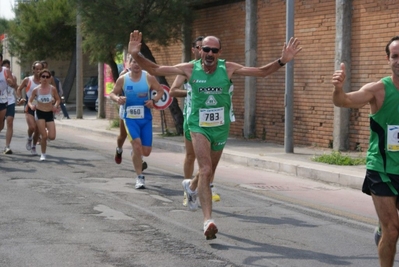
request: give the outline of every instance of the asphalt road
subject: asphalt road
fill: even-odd
[[[47,161],[39,162],[39,156],[31,156],[25,148],[26,130],[23,114],[17,114],[15,122],[15,132],[12,144],[14,155],[0,155],[0,213],[0,266],[58,266],[213,266],[282,266],[286,267],[331,266],[378,266],[378,257],[372,234],[376,219],[371,199],[357,190],[334,186],[257,169],[248,168],[221,161],[214,183],[223,200],[213,206],[213,216],[219,229],[217,239],[207,242],[202,232],[202,211],[191,212],[182,206],[181,172],[184,155],[155,148],[147,161],[150,167],[145,172],[147,190],[134,190],[134,171],[129,159],[130,152],[129,145],[125,144],[122,165],[115,164],[113,159],[116,140],[110,137],[66,127],[57,127],[57,140],[49,142]],[[0,144],[4,145],[4,130],[0,134]]]

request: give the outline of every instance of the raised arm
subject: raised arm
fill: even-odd
[[[183,89],[182,90],[182,85],[183,85],[186,79],[184,76],[180,75],[178,75],[175,79],[171,87],[170,92],[170,96],[173,97],[186,97],[187,95],[187,90]]]
[[[229,76],[230,77],[234,74],[245,76],[265,77],[275,72],[287,63],[291,61],[296,55],[298,53],[302,50],[302,47],[299,47],[300,41],[296,38],[291,37],[288,44],[284,43],[282,51],[280,58],[261,67],[248,67],[232,62],[226,62],[228,70]]]
[[[128,51],[133,57],[140,67],[145,70],[150,74],[154,76],[159,76],[180,75],[187,75],[184,70],[184,64],[180,64],[173,66],[162,66],[155,63],[147,59],[140,53],[142,37],[142,33],[136,30],[130,34],[130,40],[128,46]]]
[[[343,87],[346,75],[345,74],[345,64],[341,62],[340,69],[335,71],[332,78],[332,84],[334,85],[333,96],[333,101],[334,105],[338,107],[353,108],[359,108],[375,100],[375,93],[381,90],[384,90],[384,86],[381,82],[377,82],[369,83],[365,85],[357,91],[346,93],[343,91]]]
[[[15,89],[17,89],[18,85],[17,87],[17,82],[16,78],[11,72],[8,68],[6,68],[4,69],[6,80],[6,81],[8,85],[9,86]]]

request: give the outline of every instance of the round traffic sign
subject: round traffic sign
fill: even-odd
[[[173,100],[173,97],[170,96],[170,88],[167,86],[163,84],[161,84],[162,89],[163,87],[164,93],[162,97],[158,102],[154,104],[154,108],[158,110],[163,110],[170,106]],[[156,91],[155,90],[151,90],[151,98],[152,98],[156,95]]]

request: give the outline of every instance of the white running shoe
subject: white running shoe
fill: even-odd
[[[194,192],[189,188],[191,179],[184,179],[182,182],[183,189],[186,194],[188,202],[189,209],[192,211],[194,211],[198,209],[197,190]]]
[[[26,148],[29,152],[32,148],[32,138],[27,138],[26,147]]]
[[[31,154],[34,155],[38,155],[36,151],[36,147],[32,146],[34,147],[31,147]]]
[[[214,222],[214,220],[210,219],[211,220],[207,220],[204,224],[204,235],[206,236],[206,240],[209,240],[216,239],[216,233],[218,233],[218,229]]]
[[[12,150],[8,147],[5,148],[3,153],[6,154],[13,154]]]
[[[42,161],[46,160],[46,154],[41,154],[40,161]]]
[[[135,188],[138,189],[145,189],[145,177],[143,175],[139,175],[136,179],[136,183]]]

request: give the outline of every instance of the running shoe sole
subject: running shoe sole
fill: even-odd
[[[115,159],[114,157],[115,160],[116,165],[117,164],[121,164],[122,160],[122,153],[115,152],[117,153],[115,153]]]
[[[184,190],[183,201],[183,206],[187,207],[188,203],[187,194]]]
[[[204,235],[206,236],[206,240],[212,240],[217,238],[216,235],[218,232],[218,230],[214,222],[210,222],[207,224],[207,228],[204,231]]]

